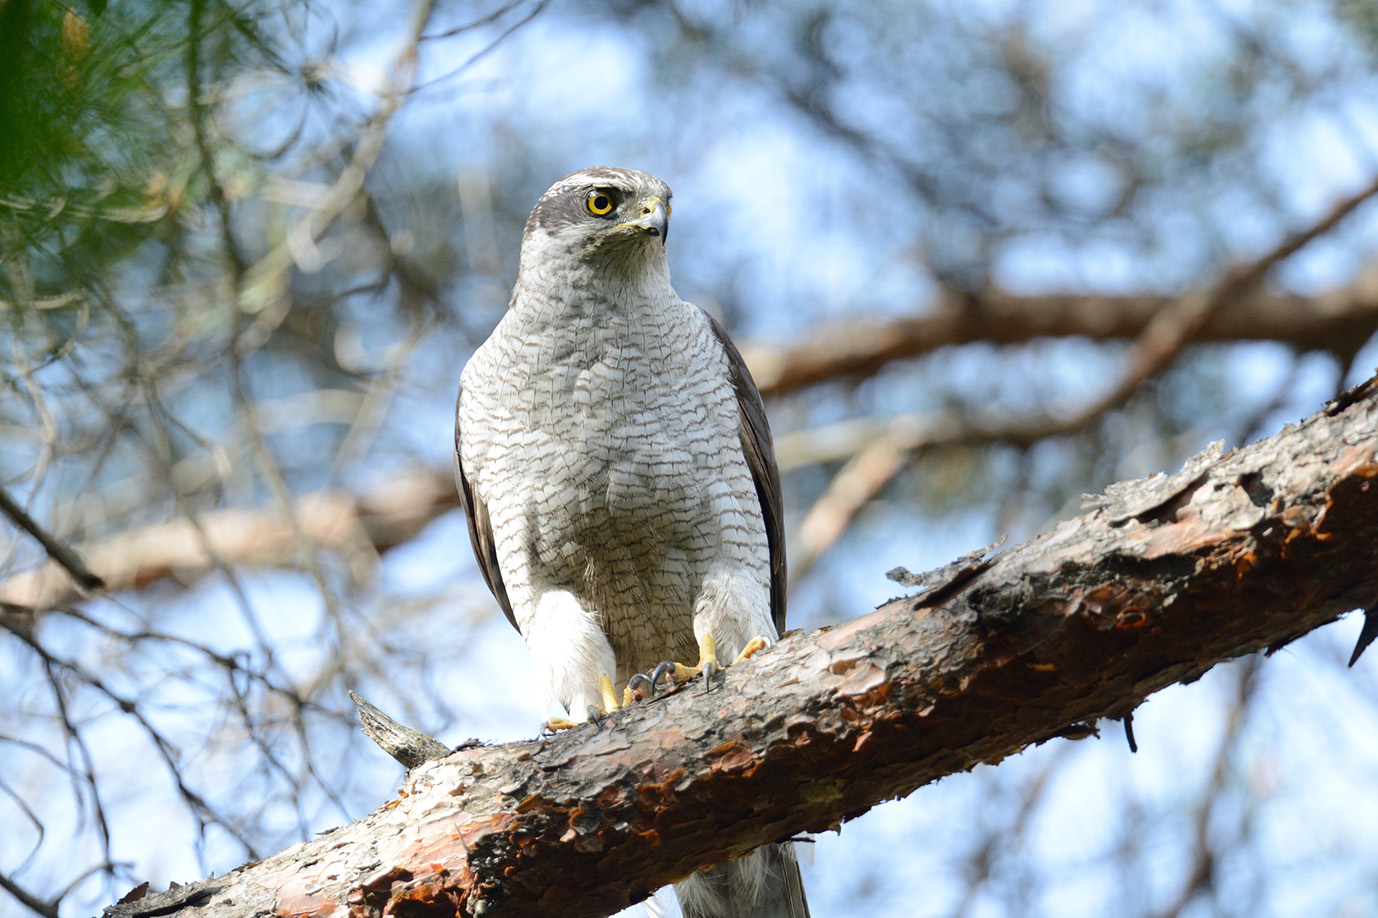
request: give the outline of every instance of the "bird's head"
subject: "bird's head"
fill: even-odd
[[[527,222],[522,245],[522,271],[553,267],[552,262],[574,262],[600,270],[615,270],[630,273],[666,270],[665,245],[671,208],[671,191],[663,181],[645,172],[612,167],[593,167],[576,172],[557,181],[537,202]]]

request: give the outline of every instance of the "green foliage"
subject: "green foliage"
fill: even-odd
[[[169,5],[120,4],[97,16],[92,8],[83,13],[45,0],[11,0],[0,7],[0,54],[9,64],[0,74],[0,256],[3,260],[0,293],[19,312],[34,298],[61,296],[100,286],[106,273],[146,239],[163,232],[186,202],[186,185],[191,171],[180,110],[168,104],[169,61],[186,41],[184,18],[178,29]]]

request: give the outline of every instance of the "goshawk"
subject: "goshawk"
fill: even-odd
[[[678,297],[670,283],[666,249],[671,193],[666,183],[644,172],[602,167],[576,172],[558,181],[537,201],[524,229],[518,277],[506,315],[463,370],[456,425],[457,478],[475,552],[486,582],[529,647],[546,706],[558,703],[574,716],[618,705],[611,688],[668,660],[730,661],[760,638],[773,642],[785,625],[785,559],[779,478],[762,400],[738,352],[715,319]],[[771,845],[683,880],[675,887],[687,918],[801,918],[808,915],[792,845]]]

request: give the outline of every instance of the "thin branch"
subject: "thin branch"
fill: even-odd
[[[823,493],[809,509],[790,543],[793,548],[790,574],[796,580],[803,578],[823,554],[839,541],[861,509],[874,500],[908,463],[917,445],[912,442],[902,442],[894,437],[882,435],[869,442],[836,473]]]
[[[1252,262],[1232,270],[1208,292],[1184,295],[1168,308],[1156,314],[1136,340],[1128,355],[1129,369],[1116,387],[1082,413],[1091,418],[1124,403],[1145,380],[1164,369],[1200,330],[1209,318],[1227,303],[1259,284],[1270,270],[1314,240],[1326,234],[1378,192],[1378,176],[1358,192],[1336,203],[1327,214],[1304,229],[1291,233],[1269,252]]]
[[[109,701],[115,709],[134,720],[158,754],[188,811],[203,829],[208,822],[218,825],[253,857],[255,849],[247,836],[188,785],[178,762],[179,750],[143,713],[135,700],[116,691],[97,675],[71,660],[57,656],[36,639],[31,630],[10,628],[6,619],[0,619],[0,624],[21,640],[42,662],[53,690],[63,729],[82,756],[83,770],[70,769],[74,782],[78,778],[90,788],[107,864],[112,862],[110,833],[95,776],[95,758],[86,739],[69,711],[65,695],[68,679],[59,678],[59,673],[70,677],[70,681],[87,686]]]
[[[58,918],[58,908],[59,900],[43,900],[24,889],[4,873],[0,873],[0,889],[3,889],[31,911],[46,918]]]
[[[102,589],[106,585],[102,579],[90,571],[77,553],[63,544],[43,529],[4,489],[0,486],[0,511],[20,528],[27,532],[42,545],[50,558],[70,575],[76,587],[84,594]]]
[[[303,264],[314,271],[324,263],[317,243],[339,216],[357,200],[386,140],[388,127],[413,87],[418,67],[418,45],[433,8],[432,0],[416,0],[410,13],[405,41],[394,58],[388,83],[379,94],[379,105],[364,124],[356,141],[350,144],[348,160],[334,182],[322,190],[308,211],[295,220],[284,239],[246,271],[246,285],[240,292],[245,301],[240,306],[248,313],[258,313],[253,325],[241,335],[235,347],[242,354],[256,348],[285,316],[284,283],[281,276],[295,264]]]
[[[550,0],[538,0],[534,7],[525,15],[494,38],[484,47],[470,56],[458,66],[424,83],[412,87],[408,92],[418,92],[430,89],[463,73],[486,57],[516,32],[536,18],[550,4]],[[513,3],[499,9],[490,19],[495,20],[518,4]],[[420,36],[424,40],[431,36]]]
[[[1228,713],[1224,733],[1220,740],[1206,789],[1193,815],[1191,865],[1182,888],[1174,902],[1161,914],[1161,918],[1180,918],[1198,896],[1210,893],[1214,887],[1218,862],[1211,835],[1213,817],[1217,817],[1229,775],[1229,768],[1238,751],[1239,741],[1254,692],[1255,680],[1259,667],[1258,658],[1249,658],[1237,674],[1236,694]]]

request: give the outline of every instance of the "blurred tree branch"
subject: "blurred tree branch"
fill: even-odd
[[[101,578],[91,573],[79,556],[44,530],[4,489],[0,487],[0,512],[41,544],[53,562],[63,569],[77,588],[85,593],[102,588],[104,584]]]
[[[387,485],[359,496],[339,491],[316,492],[293,500],[285,517],[267,509],[224,509],[205,512],[193,520],[181,519],[132,530],[81,548],[110,590],[139,589],[166,577],[191,582],[222,565],[254,567],[297,566],[298,537],[308,539],[316,548],[336,551],[347,559],[352,574],[359,583],[367,581],[377,554],[409,540],[438,515],[458,506],[452,472],[419,470],[394,476]],[[63,566],[55,563],[0,581],[0,601],[36,609],[63,605],[80,598]]]
[[[1248,716],[1250,704],[1254,701],[1260,662],[1257,657],[1249,659],[1235,674],[1236,692],[1226,716],[1225,728],[1214,757],[1207,793],[1202,796],[1192,817],[1193,843],[1185,882],[1175,901],[1161,913],[1160,918],[1180,918],[1198,897],[1214,895],[1218,880],[1218,850],[1228,850],[1230,839],[1220,837],[1247,819],[1245,814],[1233,813],[1227,796],[1230,770],[1240,752],[1241,739]]]
[[[1310,225],[1287,236],[1263,256],[1232,269],[1209,288],[1190,291],[1173,300],[1148,317],[1123,358],[1124,370],[1114,385],[1076,411],[1061,417],[1018,417],[981,421],[948,418],[885,426],[846,463],[806,515],[800,527],[793,563],[798,578],[839,539],[859,510],[877,496],[919,449],[949,444],[1009,443],[1026,448],[1043,439],[1075,433],[1110,411],[1122,406],[1148,380],[1163,371],[1220,311],[1258,289],[1269,271],[1312,241],[1324,235],[1378,193],[1378,177],[1366,186],[1340,201]],[[1351,356],[1363,338],[1349,349]]]
[[[819,832],[947,774],[998,761],[1051,737],[1092,732],[1099,717],[1125,718],[1146,696],[1173,683],[1193,681],[1219,662],[1284,644],[1376,598],[1378,579],[1378,381],[1376,377],[1279,435],[1228,454],[1213,446],[1175,474],[1113,485],[1087,512],[991,559],[974,554],[930,576],[895,576],[927,591],[893,600],[869,615],[811,634],[791,633],[775,648],[728,672],[719,692],[680,691],[546,740],[467,750],[413,771],[400,797],[356,823],[214,880],[177,889],[107,910],[107,916],[298,913],[351,909],[410,914],[605,915],[696,869],[801,832]]]
[[[1017,294],[995,288],[973,293],[946,291],[925,314],[898,319],[858,319],[817,330],[804,341],[782,346],[750,341],[741,348],[764,395],[785,396],[815,384],[843,379],[860,382],[895,362],[925,355],[942,348],[973,344],[1020,345],[1040,338],[1079,337],[1108,342],[1139,337],[1152,319],[1174,301],[1173,297],[1151,294],[1122,296],[1072,293]],[[1276,341],[1303,350],[1327,351],[1345,360],[1378,330],[1378,270],[1361,275],[1353,286],[1310,295],[1271,292],[1257,287],[1240,291],[1223,304],[1192,334],[1191,343],[1219,343],[1258,340]]]

